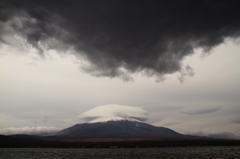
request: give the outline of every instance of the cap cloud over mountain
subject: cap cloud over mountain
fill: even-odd
[[[79,115],[79,120],[84,122],[88,122],[92,123],[97,122],[102,122],[112,120],[122,120],[141,121],[146,121],[147,119],[147,112],[143,109],[139,107],[131,106],[119,105],[115,104],[112,104],[108,105],[98,106],[83,113]]]

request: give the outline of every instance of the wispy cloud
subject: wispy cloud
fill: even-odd
[[[186,109],[183,111],[182,112],[182,113],[190,115],[199,115],[213,113],[218,111],[222,108],[220,107],[211,107],[207,108],[209,107],[205,107],[201,108],[203,107],[197,108],[196,108],[192,107],[194,108]]]
[[[240,119],[236,120],[231,121],[236,124],[240,124]]]

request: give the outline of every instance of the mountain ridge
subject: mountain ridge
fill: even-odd
[[[105,138],[110,137],[108,138],[119,137],[180,137],[185,136],[175,131],[168,128],[162,127],[158,127],[142,122],[126,120],[119,120],[115,121],[111,120],[112,121],[101,122],[76,124],[68,128],[62,130],[55,134],[57,136],[73,138],[101,138],[101,137]]]

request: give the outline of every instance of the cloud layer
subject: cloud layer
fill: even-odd
[[[24,126],[26,127],[17,127],[1,128],[0,130],[0,134],[5,134],[9,135],[12,134],[38,134],[49,133],[58,131],[59,129],[55,127],[38,126],[34,127]]]
[[[143,121],[147,120],[147,112],[141,108],[133,106],[127,106],[123,105],[111,104],[112,105],[108,105],[98,106],[92,109],[81,114],[80,115],[79,117],[81,121],[88,122],[102,122],[112,120],[126,120]]]
[[[93,75],[97,76],[120,77],[126,80],[132,79],[129,74],[137,72],[143,72],[149,76],[160,76],[180,71],[181,75],[194,75],[190,66],[183,68],[181,62],[184,57],[193,53],[195,48],[201,48],[208,50],[221,43],[227,38],[234,38],[239,36],[240,24],[239,2],[232,0],[218,0],[208,1],[204,0],[200,1],[185,0],[181,1],[175,0],[151,1],[145,0],[141,1],[135,0],[130,1],[126,0],[120,0],[110,1],[106,0],[76,1],[35,0],[37,1],[25,0],[20,1],[12,0],[4,0],[0,2],[0,25],[5,28],[0,31],[0,40],[6,42],[3,37],[6,35],[6,29],[13,28],[14,32],[21,35],[41,52],[43,47],[63,50],[71,47],[75,49],[78,55],[82,56],[89,61],[90,65],[84,69]],[[181,82],[183,77],[180,77]]]

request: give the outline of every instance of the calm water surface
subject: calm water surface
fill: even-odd
[[[114,149],[108,148],[110,149],[53,149],[31,148],[13,148],[9,149],[5,148],[0,148],[0,159],[99,159],[157,159],[240,159],[240,147],[189,147],[185,148],[124,148]]]

